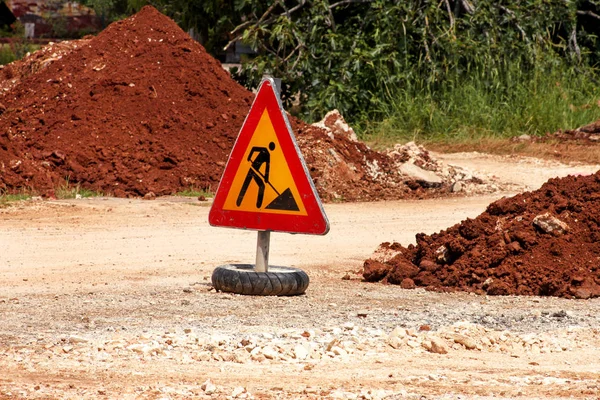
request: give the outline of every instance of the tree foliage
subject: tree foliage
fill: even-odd
[[[256,17],[256,13],[262,12],[269,7],[260,1],[232,0],[107,0],[80,0],[85,4],[89,5],[98,12],[103,10],[105,4],[111,3],[115,4],[114,11],[126,9],[129,13],[138,12],[144,5],[151,5],[174,20],[186,31],[193,31],[207,50],[213,54],[223,53],[223,48],[231,36],[231,32],[240,24]]]
[[[595,67],[600,61],[600,44],[597,39],[600,29],[600,0],[405,0],[277,0],[269,2],[252,0],[85,0],[94,7],[104,4],[126,4],[126,10],[135,11],[148,3],[176,20],[185,30],[194,29],[209,52],[216,54],[241,39],[256,51],[257,56],[245,63],[235,75],[238,80],[250,88],[255,87],[265,73],[283,79],[283,100],[288,104],[299,104],[302,113],[310,119],[320,118],[327,111],[337,108],[351,121],[374,117],[400,90],[416,92],[426,90],[433,93],[442,86],[460,85],[461,79],[476,77],[492,90],[507,91],[520,82],[510,77],[516,73],[522,76],[565,66],[573,67],[595,79]]]
[[[460,82],[459,77],[478,75],[491,85],[503,80],[493,77],[512,73],[516,64],[521,71],[533,71],[541,65],[549,67],[564,63],[579,67],[582,73],[597,63],[600,51],[596,37],[600,30],[599,1],[509,0],[500,1],[434,0],[393,1],[389,0],[284,0],[274,2],[270,8],[257,18],[251,18],[234,31],[237,36],[253,46],[260,55],[240,71],[239,77],[250,86],[255,85],[262,74],[269,73],[284,79],[288,100],[297,95],[308,118],[320,118],[326,111],[337,108],[352,121],[366,115],[373,117],[382,103],[392,98],[398,88],[406,88],[435,90],[439,86]],[[510,88],[498,87],[494,90],[506,90]]]
[[[80,0],[79,3],[93,9],[96,14],[100,19],[103,27],[105,27],[112,22],[124,18],[132,12],[134,11],[134,7],[131,6],[137,2],[129,0]]]

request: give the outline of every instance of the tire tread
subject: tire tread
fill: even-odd
[[[290,296],[303,294],[306,290],[309,284],[309,277],[305,272],[297,268],[277,267],[281,271],[270,271],[266,273],[255,272],[253,266],[246,264],[232,264],[217,267],[213,272],[211,280],[214,288],[219,291],[245,295],[276,296]],[[287,270],[282,272],[281,269]]]

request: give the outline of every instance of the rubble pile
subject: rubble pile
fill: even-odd
[[[100,339],[90,335],[68,334],[51,340],[40,337],[30,348],[0,348],[0,355],[7,364],[19,364],[26,369],[43,370],[59,363],[77,370],[84,367],[93,375],[116,363],[138,362],[142,365],[161,363],[166,369],[177,365],[216,365],[226,369],[238,364],[262,366],[275,365],[300,373],[327,365],[329,369],[350,363],[357,359],[368,360],[374,363],[383,363],[399,354],[418,356],[424,353],[433,353],[449,357],[460,355],[462,351],[504,354],[517,358],[527,358],[541,354],[570,352],[593,345],[596,334],[594,329],[577,328],[541,333],[520,333],[491,329],[482,325],[464,321],[460,321],[431,332],[426,324],[418,330],[399,326],[390,331],[347,323],[342,326],[315,330],[284,329],[271,333],[252,333],[236,334],[216,332],[210,334],[189,329],[178,332],[146,333],[139,335],[114,334],[111,339]],[[125,387],[137,395],[146,395],[161,388],[159,393],[186,397],[247,399],[264,397],[257,393],[257,397],[244,386],[228,387],[204,378],[193,385],[178,385],[177,388],[155,386],[145,387],[141,386]],[[381,399],[407,395],[407,391],[387,390],[367,386],[357,392],[348,392],[340,388],[334,390],[306,385],[293,397],[326,393],[327,398],[358,399]],[[35,387],[31,385],[18,393],[23,397],[55,397],[60,387]],[[542,376],[531,376],[529,384],[536,385],[560,384],[565,382]],[[427,382],[442,380],[444,376],[430,374],[417,378]],[[107,387],[99,397],[112,393],[107,382]],[[279,398],[276,392],[272,398]]]

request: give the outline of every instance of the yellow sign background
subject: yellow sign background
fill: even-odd
[[[307,215],[307,213],[282,150],[267,110],[265,109],[245,152],[231,185],[223,206],[223,210],[233,210],[276,214]],[[252,180],[239,207],[235,204],[248,172],[252,166],[252,162],[247,161],[249,153],[253,147],[259,147],[268,148],[270,142],[274,143],[276,147],[270,153],[270,163],[269,184],[265,182],[264,198],[260,209],[255,206],[259,191],[258,185]],[[278,195],[271,185],[281,193],[289,188],[300,211],[291,210],[265,209]],[[259,172],[264,176],[265,168],[264,163]]]

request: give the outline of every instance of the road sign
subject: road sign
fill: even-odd
[[[305,164],[280,101],[273,79],[267,78],[262,82],[252,106],[235,143],[219,185],[209,216],[210,225],[265,231],[274,231],[325,235],[329,229],[329,224],[316,191]]]

